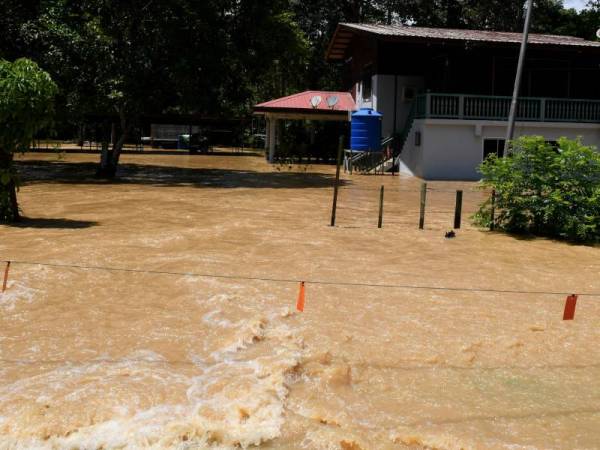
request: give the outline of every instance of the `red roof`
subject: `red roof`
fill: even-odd
[[[309,113],[307,112],[324,113],[338,113],[352,111],[357,109],[355,102],[350,93],[346,92],[318,91],[306,91],[300,93],[258,104],[254,107],[255,111],[260,112],[278,111],[298,112]],[[335,96],[338,100],[331,108],[327,100],[333,100]],[[310,101],[315,98],[314,102],[317,103],[318,97],[320,97],[320,101],[315,108]]]

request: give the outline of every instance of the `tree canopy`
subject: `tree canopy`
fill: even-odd
[[[57,107],[61,121],[76,123],[89,114],[113,116],[119,137],[110,150],[103,151],[103,167],[108,175],[114,172],[122,144],[140,116],[146,114],[177,113],[217,116],[226,115],[245,116],[257,102],[305,89],[340,89],[343,67],[325,62],[323,54],[338,22],[400,23],[427,26],[516,31],[522,28],[525,0],[165,0],[4,0],[0,6],[0,26],[5,31],[0,38],[0,58],[11,59],[26,57],[33,59],[55,79],[59,87]],[[600,0],[593,0],[583,12],[565,8],[562,0],[535,0],[534,31],[579,36],[591,39],[600,23]]]
[[[56,79],[61,89],[61,105],[72,114],[126,110],[133,114],[148,112],[191,112],[207,114],[247,113],[252,104],[270,97],[305,88],[339,88],[340,78],[336,67],[323,61],[326,46],[337,24],[344,21],[357,22],[401,23],[428,26],[517,31],[522,28],[524,0],[335,0],[133,0],[125,2],[110,0],[5,0],[0,8],[0,26],[6,31],[0,39],[0,58],[28,57],[36,61]],[[580,12],[565,8],[562,0],[535,0],[534,31],[561,34],[570,34],[592,39],[600,23],[600,0],[590,1],[587,9]]]
[[[4,60],[0,60],[0,125],[0,191],[0,221],[9,222],[19,218],[19,214],[16,196],[17,178],[12,163],[14,151],[26,150],[37,132],[52,121],[53,105],[53,100],[58,88],[47,73],[40,69],[36,63],[26,59],[19,59],[12,63]]]

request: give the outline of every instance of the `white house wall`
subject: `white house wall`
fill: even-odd
[[[374,108],[383,115],[382,122],[382,133],[384,137],[392,135],[394,131],[401,132],[404,127],[412,106],[412,101],[404,101],[403,94],[405,88],[413,88],[417,91],[422,90],[424,85],[424,78],[415,76],[396,76],[397,80],[397,88],[394,87],[394,75],[383,75],[379,74],[374,76],[374,81],[373,85],[375,100]],[[396,126],[394,129],[394,100],[396,103]],[[397,94],[394,95],[395,89]]]
[[[411,107],[413,102],[405,102],[403,99],[404,88],[409,87],[416,89],[418,91],[423,89],[424,85],[424,78],[415,76],[396,76],[397,80],[397,88],[395,96],[394,79],[395,75],[387,75],[377,74],[372,76],[372,96],[368,99],[363,99],[363,89],[362,82],[356,83],[356,103],[358,108],[372,108],[383,114],[382,123],[382,135],[385,137],[392,135],[395,129],[398,133],[403,129]],[[396,103],[396,126],[394,129],[394,100]]]
[[[416,119],[414,122],[404,146],[401,154],[400,167],[400,171],[407,174],[421,177],[424,172],[423,150],[424,138],[423,132],[425,120],[421,119]],[[421,133],[421,145],[417,146],[415,134]]]
[[[363,99],[363,89],[362,82],[356,83],[356,103],[359,108],[372,108],[384,115],[383,116],[381,130],[383,137],[390,136],[394,131],[394,75],[384,75],[378,74],[372,76],[371,84],[372,90],[371,98],[367,100]],[[418,90],[422,90],[425,83],[424,77],[415,77],[397,76],[398,84],[395,97],[396,105],[396,129],[399,133],[403,128],[409,113],[413,102],[405,102],[402,96],[405,87],[410,87]]]
[[[405,170],[425,179],[476,180],[481,179],[477,169],[483,160],[483,139],[504,139],[506,132],[506,123],[494,121],[478,121],[431,119],[417,119],[414,123],[401,155],[402,166]],[[585,145],[600,147],[600,124],[531,123],[519,122],[516,127],[515,136],[530,135],[541,135],[547,140],[558,140],[561,136],[573,139],[580,137]],[[415,136],[417,132],[421,132],[421,146],[415,145]]]

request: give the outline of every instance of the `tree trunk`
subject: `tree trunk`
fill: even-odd
[[[21,218],[20,217],[17,199],[17,186],[14,178],[13,165],[13,153],[4,152],[0,150],[0,177],[4,174],[8,174],[10,178],[9,177],[8,183],[0,178],[0,218],[0,222],[9,223],[17,221]]]
[[[121,152],[124,144],[127,138],[131,128],[124,114],[121,114],[120,135],[117,140],[116,128],[113,124],[111,131],[112,148],[109,150],[108,140],[106,138],[106,133],[103,139],[100,166],[97,172],[97,176],[108,179],[113,179],[116,175]]]
[[[101,143],[100,165],[96,173],[96,177],[108,178],[108,168],[110,159],[109,150],[109,142],[108,123],[104,122],[101,126],[100,136]]]

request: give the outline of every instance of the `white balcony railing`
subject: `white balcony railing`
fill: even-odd
[[[510,111],[511,97],[443,94],[428,93],[417,96],[416,113],[416,118],[476,119],[485,120],[507,120]],[[517,109],[517,120],[522,121],[555,122],[573,122],[600,123],[600,100],[570,99],[542,98],[519,98]]]

